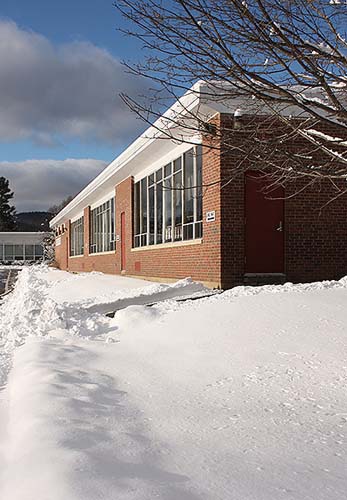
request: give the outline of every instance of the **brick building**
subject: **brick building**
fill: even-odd
[[[226,288],[245,283],[258,283],[292,281],[310,281],[339,278],[347,274],[346,246],[347,240],[347,201],[345,195],[321,210],[332,195],[332,188],[326,185],[319,190],[305,190],[294,196],[279,187],[270,200],[262,193],[263,181],[255,171],[250,171],[221,189],[221,179],[226,179],[235,158],[220,150],[212,150],[206,146],[202,135],[195,133],[187,137],[186,128],[177,126],[177,118],[197,110],[205,122],[220,124],[234,119],[230,113],[233,106],[224,107],[221,102],[201,101],[195,92],[184,96],[184,102],[177,103],[152,127],[134,142],[60,212],[50,223],[56,234],[56,260],[59,268],[74,271],[100,271],[166,281],[189,276],[210,286]],[[170,127],[173,115],[176,123],[173,135],[181,140],[175,142],[159,131]]]

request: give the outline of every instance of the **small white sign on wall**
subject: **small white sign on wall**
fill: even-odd
[[[216,212],[214,211],[208,211],[210,212],[206,212],[206,222],[214,222],[216,219]]]
[[[61,237],[57,237],[59,238],[56,238],[55,245],[57,247],[61,245]]]
[[[116,235],[116,241],[120,241],[121,237],[120,239],[120,235]]]

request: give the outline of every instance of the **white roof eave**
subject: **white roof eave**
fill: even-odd
[[[156,141],[163,138],[164,134],[160,131],[163,126],[169,127],[170,119],[174,121],[174,117],[187,114],[199,105],[199,95],[204,82],[200,81],[194,85],[190,91],[183,95],[181,99],[176,102],[151,126],[114,160],[93,180],[63,209],[50,221],[50,227],[53,228],[75,215],[79,211],[83,210],[84,206],[88,206],[88,200],[92,194],[106,184],[113,177],[127,166],[132,160]]]

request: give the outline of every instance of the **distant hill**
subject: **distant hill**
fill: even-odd
[[[22,232],[49,231],[49,221],[55,216],[52,213],[39,211],[40,212],[24,212],[16,214],[17,224],[17,231]]]

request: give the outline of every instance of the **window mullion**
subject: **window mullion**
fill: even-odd
[[[185,197],[184,195],[186,186],[185,185],[185,167],[184,154],[181,155],[182,175],[182,188],[183,186],[182,193],[182,240],[184,240],[184,232],[185,214]]]
[[[105,252],[105,247],[106,233],[107,229],[106,222],[106,214],[105,210],[103,210],[102,215],[103,232],[102,237],[102,251]]]
[[[146,195],[147,217],[147,230],[146,245],[149,245],[150,241],[150,219],[149,200],[149,179],[147,176],[146,183],[146,189],[147,197]]]
[[[142,211],[142,188],[141,181],[138,182],[140,182],[139,187],[139,234],[142,235],[143,216]],[[142,246],[141,243],[141,235],[140,238],[140,246]]]
[[[109,202],[108,213],[108,230],[107,247],[109,252],[111,248],[111,244],[112,230],[112,220],[111,207]]]
[[[172,217],[171,228],[171,242],[175,241],[174,233],[175,231],[175,210],[174,201],[175,197],[174,192],[175,194],[174,175],[174,162],[172,162],[171,165],[171,183],[170,181],[171,187],[171,211]]]
[[[97,248],[97,252],[100,252],[101,250],[101,222],[100,211],[98,210],[97,216],[98,234]]]
[[[103,213],[104,226],[103,243],[103,251],[105,252],[107,248],[106,239],[107,241],[107,213],[105,209]]]
[[[102,209],[101,208],[101,213],[100,217],[101,223],[101,252],[105,251],[104,250],[104,234],[105,230],[104,223],[104,213]]]
[[[197,188],[195,187],[193,190],[193,239],[195,239],[195,224],[197,220]],[[197,152],[196,148],[194,148],[194,152],[193,159],[194,159],[193,164],[193,186],[198,186],[197,185]]]
[[[154,187],[153,185],[154,193],[154,245],[158,244],[157,243],[157,188],[156,177],[154,180]]]
[[[163,207],[163,234],[162,239],[163,243],[165,243],[166,225],[166,192],[165,194],[166,188],[166,181],[164,177],[164,170],[163,173],[163,182],[162,180],[163,191],[162,195],[163,199],[162,203]]]

